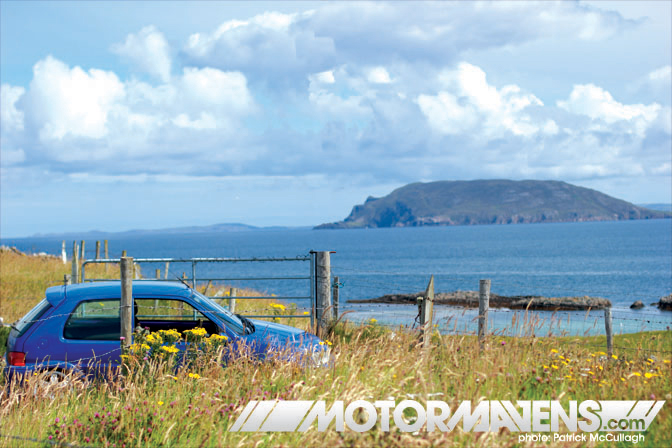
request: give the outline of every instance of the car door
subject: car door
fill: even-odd
[[[113,368],[119,365],[121,352],[120,341],[120,299],[97,299],[80,302],[73,310],[65,321],[59,343],[51,349],[52,359],[57,359],[80,365],[85,371]]]

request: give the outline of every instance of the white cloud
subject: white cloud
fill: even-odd
[[[309,75],[308,79],[312,83],[333,84],[335,83],[335,79],[333,70],[325,71]]]
[[[419,106],[428,121],[431,128],[440,133],[453,135],[460,134],[472,128],[476,123],[477,119],[476,112],[472,107],[462,106],[458,103],[458,98],[452,94],[447,92],[440,92],[436,95],[420,95],[417,100]]]
[[[79,67],[70,68],[62,62],[50,56],[35,64],[29,90],[26,94],[26,112],[39,130],[41,140],[59,140],[69,135],[82,137],[101,138],[108,134],[108,117],[111,110],[124,96],[124,86],[114,73],[96,69],[92,69],[86,72]]]
[[[669,65],[662,67],[651,72],[647,76],[650,81],[656,83],[665,83],[669,84],[672,80],[672,66]]]
[[[175,125],[182,128],[188,128],[198,130],[213,129],[217,128],[217,123],[214,117],[210,114],[202,112],[199,118],[194,120],[190,119],[187,114],[180,114],[172,120]]]
[[[249,110],[253,103],[252,98],[247,88],[247,82],[245,76],[239,72],[224,72],[220,70],[208,67],[201,69],[186,67],[180,84],[181,90],[188,101],[196,105],[205,105],[221,106],[233,112],[243,112]]]
[[[384,67],[376,67],[369,70],[367,76],[368,81],[375,84],[388,84],[392,82],[389,74]]]
[[[148,26],[143,28],[136,34],[129,34],[123,44],[116,44],[112,46],[112,51],[127,59],[142,70],[157,77],[165,83],[170,79],[171,71],[171,61],[170,48],[163,34],[153,26]]]
[[[2,84],[0,87],[0,119],[1,129],[6,131],[15,130],[23,130],[24,126],[24,115],[22,111],[16,109],[16,102],[25,93],[25,89],[22,87],[12,86],[8,84]]]
[[[608,124],[612,124],[619,121],[624,121],[631,124],[633,131],[642,136],[645,131],[658,116],[662,106],[656,103],[649,105],[637,104],[629,105],[623,104],[615,100],[610,93],[600,87],[590,84],[585,85],[575,85],[567,101],[557,101],[557,106],[575,114],[587,115],[595,120],[602,120]]]
[[[418,103],[432,128],[439,133],[456,134],[469,131],[475,127],[480,127],[487,137],[495,137],[510,133],[517,136],[529,136],[539,132],[539,126],[525,110],[531,106],[544,106],[535,95],[522,93],[518,86],[508,85],[499,89],[487,83],[486,74],[482,69],[469,63],[463,62],[458,65],[457,69],[442,72],[439,77],[445,89],[436,95],[418,95]]]

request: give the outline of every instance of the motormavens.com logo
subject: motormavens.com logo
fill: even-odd
[[[394,401],[374,401],[359,400],[351,402],[335,401],[328,407],[325,401],[253,401],[249,402],[231,428],[231,432],[304,432],[316,426],[318,431],[334,430],[343,432],[346,427],[357,432],[369,431],[379,423],[380,430],[388,432],[392,424],[402,432],[414,432],[426,428],[427,432],[438,431],[444,432],[453,431],[459,424],[464,431],[498,431],[503,427],[512,432],[530,433],[558,432],[563,424],[563,431],[591,433],[596,432],[640,432],[646,430],[664,405],[665,401],[570,401],[564,405],[557,401],[487,401],[482,401],[473,406],[471,401],[463,401],[452,408],[445,401],[427,401],[424,405],[414,400]],[[612,435],[612,439],[637,442],[637,435]],[[536,441],[552,436],[535,434]],[[521,434],[520,440],[530,438]]]

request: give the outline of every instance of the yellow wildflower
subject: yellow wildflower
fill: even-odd
[[[557,369],[558,369],[558,366],[554,365],[551,365],[552,368]]]
[[[369,322],[372,323],[376,323],[377,321],[377,319],[373,318],[371,318]]]
[[[165,403],[163,401],[159,401],[157,402],[159,406],[161,406]]]
[[[173,346],[162,346],[161,349],[162,350],[166,352],[171,354],[173,353],[177,353],[180,351],[177,347]]]
[[[558,353],[558,350],[554,349],[549,350],[553,353]]]
[[[196,336],[203,336],[207,335],[207,331],[204,328],[200,327],[196,327],[198,328],[189,329],[184,331],[184,333],[190,333]]]
[[[618,356],[616,355],[612,355],[612,358],[616,360],[618,360]]]
[[[648,372],[647,372],[643,375],[648,379],[649,379],[653,377],[654,375]]]
[[[198,374],[192,373],[190,373],[188,374],[189,378],[198,379],[200,379],[200,375]]]

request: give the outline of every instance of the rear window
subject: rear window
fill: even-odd
[[[120,299],[104,300],[98,300],[82,302],[73,311],[65,324],[63,336],[67,339],[88,340],[119,340],[121,334],[120,325]]]
[[[41,318],[41,317],[51,306],[45,298],[40,302],[28,313],[20,320],[15,324],[13,325],[14,329],[18,331],[17,337],[21,336],[37,321]]]

